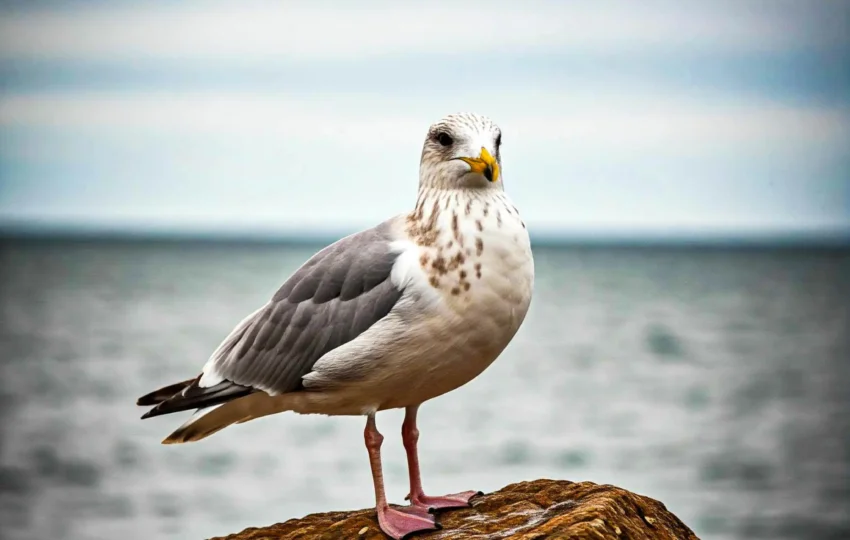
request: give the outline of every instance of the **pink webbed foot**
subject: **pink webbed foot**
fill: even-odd
[[[457,508],[463,508],[471,506],[471,499],[483,493],[479,491],[465,491],[465,492],[438,497],[433,497],[422,494],[414,496],[408,496],[412,506],[428,509],[429,511],[434,510]]]
[[[428,508],[423,506],[410,505],[408,506],[391,508],[394,510],[397,510],[401,512],[417,516],[423,517],[432,521],[434,520],[434,516],[431,513]]]
[[[416,507],[410,507],[402,509],[397,509],[386,506],[377,508],[378,519],[380,527],[385,534],[396,540],[401,540],[414,533],[422,531],[427,531],[440,529],[440,527],[435,521],[435,517],[420,509],[413,509]]]

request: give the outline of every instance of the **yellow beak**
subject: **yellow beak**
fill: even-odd
[[[500,171],[499,164],[487,150],[487,149],[482,146],[480,156],[476,158],[463,157],[455,158],[463,161],[469,165],[472,172],[483,174],[488,181],[495,182],[499,179]]]

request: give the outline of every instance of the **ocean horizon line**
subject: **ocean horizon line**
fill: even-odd
[[[630,232],[626,231],[599,231],[593,232],[569,230],[546,229],[530,232],[532,246],[539,247],[599,246],[604,247],[733,247],[850,248],[850,228],[846,229],[775,231],[742,231],[733,233],[712,231],[663,230]],[[200,229],[112,228],[77,226],[0,225],[0,238],[4,241],[121,242],[156,243],[193,243],[315,245],[331,243],[357,231],[352,228],[296,230],[207,230]]]

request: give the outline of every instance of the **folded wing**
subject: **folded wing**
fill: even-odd
[[[199,377],[172,396],[159,403],[142,418],[216,405],[261,390],[271,394],[279,394],[303,389],[302,377],[310,372],[317,360],[330,351],[354,339],[390,313],[402,295],[402,290],[391,281],[391,273],[398,254],[391,249],[392,236],[389,222],[344,238],[318,252],[290,277],[267,304],[240,323],[213,354]]]

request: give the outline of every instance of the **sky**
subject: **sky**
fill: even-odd
[[[488,115],[502,128],[504,184],[534,234],[591,237],[850,235],[850,2],[843,0],[570,1],[488,2],[305,2],[25,1],[0,1],[0,228],[221,234],[339,234],[367,227],[412,207],[416,197],[420,148],[429,125],[450,112],[470,111]]]

